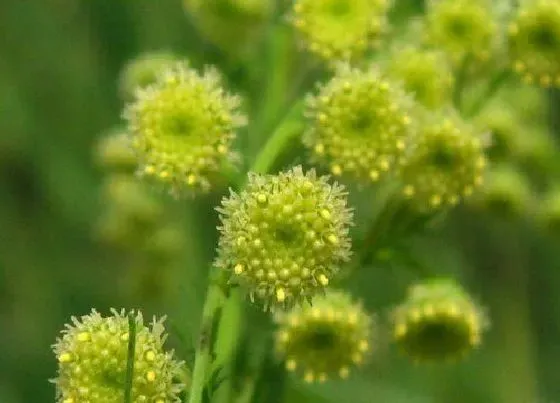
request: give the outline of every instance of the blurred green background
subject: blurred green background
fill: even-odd
[[[103,207],[98,194],[103,175],[93,162],[93,151],[100,134],[119,123],[122,105],[117,92],[117,80],[120,69],[129,59],[147,50],[170,50],[187,55],[196,65],[204,62],[221,63],[220,55],[197,35],[178,0],[153,1],[61,0],[26,1],[4,0],[0,6],[0,403],[45,402],[54,401],[54,386],[47,381],[56,375],[56,363],[50,347],[70,316],[86,314],[94,307],[105,314],[110,307],[141,308],[147,317],[167,314],[172,344],[185,361],[192,360],[192,340],[196,337],[202,300],[206,289],[207,266],[214,254],[216,215],[212,208],[219,202],[223,189],[195,201],[167,203],[184,225],[187,241],[184,252],[169,268],[153,267],[153,275],[132,281],[135,264],[125,255],[97,241],[92,231]],[[437,237],[422,240],[417,246],[425,261],[444,268],[438,272],[453,274],[486,306],[493,323],[481,350],[457,365],[415,367],[389,347],[381,348],[370,366],[347,382],[334,382],[324,386],[306,386],[294,379],[288,384],[285,402],[490,403],[560,403],[560,253],[557,240],[544,237],[522,222],[506,222],[489,216],[460,211],[453,215]],[[381,316],[403,297],[407,285],[416,277],[412,274],[377,267],[365,268],[350,281],[349,288]],[[275,379],[270,379],[271,388],[279,387]],[[430,252],[438,247],[437,257]]]

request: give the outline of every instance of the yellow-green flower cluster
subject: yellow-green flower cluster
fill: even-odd
[[[431,109],[441,107],[450,102],[454,83],[454,77],[452,69],[447,59],[442,52],[433,49],[429,49],[413,46],[406,46],[393,49],[386,64],[387,73],[391,76],[403,82],[405,90],[413,94],[415,99],[422,105]]]
[[[369,48],[378,46],[381,37],[386,28],[387,22],[387,14],[391,0],[294,0],[291,16],[292,23],[299,34],[305,47],[314,54],[326,60],[349,60],[363,57]]]
[[[394,335],[396,342],[403,352],[416,362],[439,361],[459,358],[480,344],[482,334],[487,325],[486,316],[465,291],[458,285],[451,281],[435,280],[435,281],[423,283],[412,286],[409,290],[406,300],[393,311],[394,328]]]
[[[376,182],[398,164],[408,145],[410,138],[410,100],[397,84],[384,76],[374,67],[362,71],[342,64],[332,79],[319,89],[319,93],[308,98],[306,115],[309,119],[308,129],[304,135],[304,144],[311,150],[314,161],[329,168],[333,175],[338,176],[345,174],[362,182]]]
[[[363,363],[365,358],[371,351],[373,320],[364,310],[360,304],[353,302],[349,295],[340,291],[329,291],[323,296],[319,296],[314,299],[312,307],[308,305],[295,307],[292,311],[278,314],[275,321],[279,325],[275,340],[277,353],[285,360],[285,366],[288,371],[299,371],[306,382],[325,382],[328,378],[339,377],[344,379],[349,376],[351,369]]]
[[[494,50],[496,38],[498,37],[498,16],[494,9],[495,5],[494,0],[428,0],[426,8],[424,39],[433,46],[445,52],[454,63],[461,63],[467,56],[475,61],[485,61],[490,58]]]
[[[222,87],[218,73],[210,68],[200,74],[185,63],[177,63],[171,68],[165,70],[155,83],[136,93],[136,98],[126,109],[124,114],[129,126],[129,131],[133,139],[132,143],[137,155],[139,166],[139,174],[165,186],[175,196],[205,191],[210,188],[213,179],[219,172],[224,163],[234,158],[231,148],[231,143],[238,128],[244,124],[244,119],[238,112],[240,101],[238,97],[227,94]]]
[[[183,0],[184,8],[192,17],[193,22],[205,38],[225,51],[233,53],[245,52],[247,45],[258,36],[260,30],[267,21],[274,10],[274,0]]]
[[[399,174],[403,185],[402,190],[403,195],[414,201],[420,210],[427,210],[439,208],[448,205],[455,205],[465,196],[470,196],[483,181],[483,175],[486,162],[481,139],[473,129],[459,118],[452,114],[441,116],[433,116],[430,122],[420,125],[418,131],[414,145],[409,149],[400,169]]]
[[[509,25],[509,51],[514,70],[528,83],[535,83],[545,87],[554,86],[560,86],[560,3],[556,0],[532,0],[523,2],[514,20]]]
[[[278,175],[262,175],[250,173],[247,185],[239,194],[233,193],[222,201],[222,207],[218,208],[221,221],[217,266],[230,273],[232,283],[240,283],[253,299],[263,303],[265,309],[286,308],[310,299],[316,294],[322,292],[339,270],[339,266],[350,258],[350,240],[348,232],[352,216],[346,205],[346,194],[343,188],[337,184],[329,184],[326,177],[317,177],[313,170],[304,173],[300,166]]]
[[[68,325],[53,348],[59,364],[57,377],[54,381],[57,389],[57,403],[123,403],[128,353],[129,326],[127,317],[123,311],[112,311],[112,316],[104,317],[94,310],[91,314],[83,316],[79,319],[72,317],[72,324]],[[134,358],[134,370],[132,384],[132,402],[138,403],[149,402],[158,403],[179,402],[178,395],[183,388],[182,384],[177,381],[182,365],[173,358],[173,353],[164,351],[163,346],[165,338],[162,320],[153,322],[150,327],[144,325],[142,316],[139,312],[135,317],[136,329],[136,344]]]
[[[119,90],[122,98],[126,100],[130,100],[134,98],[136,92],[140,89],[145,88],[154,83],[162,72],[176,63],[180,59],[171,52],[158,51],[141,54],[127,64],[123,69],[119,78]]]

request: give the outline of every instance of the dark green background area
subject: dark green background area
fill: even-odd
[[[56,362],[50,347],[71,315],[84,315],[94,308],[106,314],[110,307],[141,308],[146,317],[167,314],[171,343],[183,360],[192,361],[192,341],[196,338],[208,267],[216,241],[216,213],[212,210],[222,196],[222,190],[194,201],[168,202],[184,225],[189,243],[180,259],[162,274],[166,279],[161,289],[148,281],[141,293],[129,290],[134,270],[126,264],[126,258],[103,245],[92,236],[92,229],[102,209],[98,195],[103,174],[93,165],[93,149],[101,133],[119,123],[122,106],[117,93],[117,76],[126,61],[143,51],[164,49],[188,55],[196,66],[208,61],[220,65],[222,58],[214,48],[204,43],[189,23],[178,0],[25,0],[7,0],[0,2],[0,403],[54,402],[54,387],[47,381],[56,375]],[[560,240],[547,239],[523,223],[507,223],[492,217],[475,215],[460,208],[437,235],[423,240],[416,246],[423,260],[439,273],[455,275],[487,309],[493,323],[481,349],[464,362],[439,366],[414,366],[386,343],[387,334],[378,335],[379,348],[369,366],[348,381],[309,387],[290,377],[285,402],[482,403],[560,403],[560,255],[558,247]],[[400,300],[415,274],[382,267],[365,267],[347,285],[383,323],[389,308]],[[367,204],[367,194],[355,193],[352,201],[361,206]],[[231,87],[242,86],[231,73]],[[270,378],[270,388],[278,387],[277,378]],[[160,267],[154,267],[154,278],[158,278]]]

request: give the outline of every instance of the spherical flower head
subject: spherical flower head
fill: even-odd
[[[364,310],[361,304],[353,302],[349,295],[340,291],[329,290],[326,295],[316,297],[313,301],[313,305],[299,306],[289,312],[277,314],[275,320],[279,327],[275,337],[276,351],[285,361],[286,370],[300,372],[306,382],[324,382],[329,378],[338,377],[344,379],[348,377],[351,369],[364,363],[366,357],[371,351],[373,320]]]
[[[372,67],[365,71],[351,68],[347,65],[341,65],[334,77],[319,90],[318,94],[309,97],[306,114],[309,120],[309,126],[304,136],[303,142],[311,151],[314,162],[329,167],[333,175],[338,176],[345,174],[363,183],[376,182],[390,171],[392,167],[398,164],[406,149],[410,139],[410,116],[411,102],[398,85],[381,74],[376,68]]]
[[[525,175],[510,164],[503,164],[500,166],[494,167],[487,173],[485,182],[475,201],[478,206],[494,214],[507,218],[517,217],[529,211],[531,205],[532,197],[531,189],[528,179]]]
[[[560,86],[560,3],[556,0],[533,0],[523,2],[516,16],[509,26],[509,51],[514,71],[521,75],[524,81],[531,84],[535,83],[545,87],[553,86]]]
[[[418,209],[427,211],[457,204],[462,197],[471,195],[477,187],[482,184],[486,160],[483,150],[483,142],[475,131],[458,117],[453,114],[441,115],[437,114],[429,118],[426,122],[419,126],[415,144],[410,149],[403,162],[399,172],[402,183],[402,192],[404,196],[414,202]]]
[[[101,138],[95,151],[95,157],[97,165],[110,172],[132,173],[136,170],[137,160],[128,133],[120,129],[116,129]]]
[[[349,60],[361,58],[369,48],[378,46],[381,36],[386,29],[387,21],[387,13],[390,5],[388,0],[295,0],[292,7],[291,20],[293,25],[299,34],[304,45],[314,54],[325,60]]]
[[[442,52],[436,50],[410,46],[394,48],[386,65],[387,72],[390,76],[403,82],[405,90],[413,94],[415,99],[422,105],[431,109],[441,107],[450,102],[452,92],[454,83],[454,76],[451,66]]]
[[[159,75],[166,69],[174,65],[180,59],[171,52],[158,51],[141,54],[127,63],[120,73],[119,82],[119,90],[122,98],[126,100],[133,100],[137,90],[143,89],[156,82]]]
[[[262,175],[250,173],[247,185],[240,194],[233,193],[222,201],[222,206],[218,209],[221,221],[217,266],[231,273],[230,282],[243,285],[252,300],[262,302],[265,309],[288,308],[322,292],[339,270],[339,266],[348,260],[350,255],[350,239],[347,233],[353,216],[346,205],[346,191],[337,184],[329,184],[326,177],[317,177],[313,170],[304,173],[300,166],[278,175]]]
[[[466,56],[470,57],[475,61],[485,61],[489,59],[495,47],[495,40],[498,35],[498,22],[497,15],[493,9],[493,0],[428,0],[425,19],[425,38],[428,43],[446,53],[454,63],[461,63]]]
[[[184,8],[192,17],[193,22],[204,37],[224,51],[233,54],[238,54],[247,51],[250,43],[259,37],[260,31],[269,19],[274,10],[274,0],[183,0]]]
[[[62,403],[123,403],[127,365],[129,330],[128,318],[124,311],[112,311],[112,316],[104,317],[94,310],[89,314],[79,318],[72,317],[72,324],[67,326],[53,348],[59,364],[57,377],[54,381],[57,389],[57,402]],[[136,342],[134,358],[134,369],[132,385],[132,403],[151,402],[157,403],[180,402],[178,396],[183,386],[175,380],[180,374],[182,364],[173,359],[173,353],[162,350],[165,338],[162,320],[153,322],[149,327],[144,325],[142,316],[139,312],[134,319],[136,323]]]
[[[461,287],[452,281],[440,280],[418,284],[410,288],[406,300],[394,310],[393,315],[395,341],[405,354],[417,362],[443,361],[460,358],[474,347],[480,345],[482,333],[488,325],[486,316]]]
[[[128,122],[140,168],[139,174],[165,186],[173,196],[208,191],[213,179],[225,162],[233,160],[235,156],[230,149],[236,130],[244,124],[244,119],[238,112],[240,101],[238,97],[227,94],[222,87],[217,72],[208,68],[202,75],[184,63],[178,63],[163,73],[154,84],[136,93],[136,99],[126,108],[124,116]]]

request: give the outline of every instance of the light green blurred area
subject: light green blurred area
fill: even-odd
[[[56,375],[56,363],[50,347],[70,316],[86,314],[94,307],[105,314],[110,307],[141,308],[146,317],[168,315],[170,343],[184,360],[192,362],[192,342],[197,337],[201,307],[207,284],[208,266],[214,255],[217,215],[214,209],[225,189],[193,201],[167,203],[185,230],[187,242],[181,257],[169,267],[153,267],[153,277],[162,283],[161,288],[139,276],[130,260],[96,240],[92,230],[103,208],[98,197],[103,174],[94,166],[92,153],[100,133],[120,123],[121,104],[116,90],[119,70],[131,57],[148,50],[170,50],[187,55],[196,66],[208,61],[228,70],[214,48],[202,42],[185,16],[179,0],[49,0],[37,1],[5,0],[0,5],[0,403],[54,402],[54,387],[47,381]],[[487,308],[493,324],[482,347],[464,362],[440,366],[414,366],[387,343],[388,334],[381,332],[377,340],[379,347],[369,366],[348,381],[310,387],[290,377],[284,402],[483,403],[537,403],[560,402],[560,241],[543,237],[524,223],[506,223],[488,216],[477,215],[461,210],[451,216],[442,233],[418,242],[418,254],[436,273],[456,276]],[[348,286],[383,323],[389,309],[403,297],[407,286],[418,277],[410,271],[380,266],[364,268],[350,280]],[[352,194],[352,203],[362,209],[370,201],[367,191]],[[270,389],[279,388],[278,378],[270,377]],[[235,74],[229,74],[231,87],[236,87]],[[133,288],[145,280],[143,288]]]

